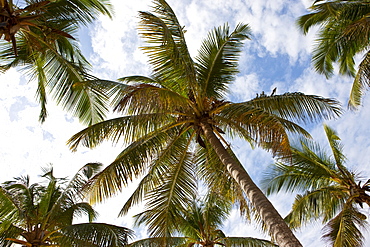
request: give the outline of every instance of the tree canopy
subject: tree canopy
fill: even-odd
[[[370,206],[370,179],[362,185],[359,172],[352,171],[346,167],[346,158],[343,152],[343,147],[337,134],[334,130],[327,126],[324,126],[327,139],[331,149],[329,154],[320,144],[310,140],[303,139],[300,144],[292,146],[292,155],[286,157],[271,167],[271,170],[266,177],[265,182],[268,194],[275,193],[281,191],[293,192],[298,191],[303,193],[296,196],[292,210],[285,219],[292,228],[297,228],[314,219],[321,219],[325,224],[323,238],[330,242],[334,247],[349,247],[362,246],[363,240],[362,228],[367,225],[366,216],[362,210],[363,204]]]
[[[94,247],[121,247],[128,243],[129,238],[133,237],[133,232],[128,228],[102,223],[97,223],[93,222],[98,213],[89,204],[81,200],[81,188],[86,185],[87,180],[98,171],[100,164],[95,163],[91,163],[84,166],[70,181],[54,177],[52,168],[44,169],[43,177],[48,180],[48,185],[37,183],[31,184],[28,176],[19,177],[12,181],[4,182],[0,187],[0,246],[5,247],[15,244],[32,247],[43,246],[51,246],[68,247],[73,246],[85,247],[89,246]],[[88,217],[89,223],[73,223],[73,220],[84,215]]]

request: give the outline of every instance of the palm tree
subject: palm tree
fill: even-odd
[[[316,41],[312,60],[315,68],[318,72],[330,77],[334,72],[333,63],[339,63],[339,73],[345,75],[351,75],[354,79],[349,100],[349,107],[358,107],[361,103],[364,92],[370,85],[370,58],[369,41],[370,35],[368,21],[370,14],[370,2],[367,0],[316,0],[310,8],[311,13],[301,16],[298,20],[298,24],[305,35],[311,27],[319,25],[318,39]],[[355,55],[363,55],[363,60],[359,63],[357,72],[355,68]]]
[[[215,193],[209,193],[203,202],[200,200],[193,200],[191,204],[188,206],[186,211],[180,213],[177,226],[179,234],[185,237],[153,238],[149,238],[136,241],[128,245],[130,247],[141,247],[184,246],[194,246],[211,247],[218,246],[241,247],[270,247],[277,246],[269,241],[250,237],[227,237],[220,228],[224,220],[226,220],[232,207],[231,201],[225,201],[223,196]],[[136,215],[137,224],[142,224],[147,222],[147,218],[142,214]]]
[[[323,147],[312,141],[302,140],[301,145],[292,147],[292,156],[286,158],[276,164],[271,173],[266,177],[267,189],[268,194],[274,193],[283,190],[290,192],[297,191],[304,191],[303,195],[297,195],[293,205],[292,210],[286,218],[287,221],[291,227],[297,228],[313,219],[322,219],[323,223],[327,223],[324,228],[325,234],[322,238],[326,239],[336,247],[340,247],[345,246],[349,247],[362,246],[363,237],[360,227],[366,226],[366,217],[360,210],[359,205],[362,209],[364,203],[370,206],[370,179],[362,186],[359,178],[359,174],[349,170],[345,165],[346,158],[343,153],[342,146],[336,132],[328,126],[324,126],[326,134],[332,153],[331,155],[324,151]]]
[[[49,246],[55,246],[66,247],[71,246],[90,247],[106,246],[119,247],[124,246],[132,235],[132,231],[126,228],[102,223],[95,223],[91,221],[97,216],[97,213],[88,203],[81,201],[80,192],[81,188],[86,184],[88,178],[96,173],[101,165],[96,163],[92,163],[84,166],[67,184],[65,179],[58,179],[53,176],[53,170],[48,168],[43,176],[49,180],[46,186],[39,184],[30,184],[29,176],[16,178],[16,180],[3,183],[0,189],[0,246],[6,247],[15,244],[19,244],[26,247]],[[77,216],[81,216],[86,214],[89,218],[90,223],[73,224],[73,219]]]
[[[89,124],[97,122],[103,119],[107,109],[104,104],[105,96],[95,93],[95,91],[80,87],[76,83],[86,80],[96,79],[88,74],[90,65],[81,53],[75,36],[79,27],[92,22],[100,13],[110,16],[110,6],[107,0],[58,0],[54,1],[36,0],[26,0],[13,2],[12,0],[0,0],[0,71],[4,72],[13,67],[20,67],[26,71],[32,81],[37,81],[37,97],[41,105],[40,121],[44,121],[47,116],[46,104],[48,95],[52,96],[56,102],[75,115],[79,117],[82,122]]]
[[[153,191],[153,203],[165,205],[173,208],[184,207],[183,202],[194,194],[195,185],[191,177],[193,171],[191,167],[194,161],[204,163],[204,169],[222,164],[221,171],[225,170],[239,185],[267,226],[269,232],[280,246],[300,246],[298,241],[269,201],[251,179],[245,169],[237,160],[223,134],[228,133],[231,137],[238,136],[275,154],[289,152],[288,133],[308,133],[294,121],[310,121],[334,117],[341,113],[337,101],[300,93],[288,93],[281,95],[267,95],[263,93],[250,101],[235,103],[226,100],[228,85],[233,82],[238,72],[238,60],[242,47],[242,42],[250,36],[249,25],[239,24],[231,33],[228,24],[212,30],[204,41],[195,60],[189,54],[184,37],[185,29],[180,24],[170,6],[163,0],[156,0],[153,12],[140,12],[141,24],[139,30],[149,45],[144,48],[154,72],[150,77],[140,76],[121,77],[120,82],[105,83],[109,94],[112,95],[115,111],[123,114],[124,116],[104,121],[91,126],[74,135],[69,141],[70,149],[75,150],[80,144],[92,148],[100,144],[103,140],[124,141],[129,145],[117,156],[114,162],[93,178],[91,185],[92,191],[91,202],[98,201],[117,193],[133,178],[147,174],[141,183],[141,188],[129,199],[133,203],[141,200],[146,193],[165,180],[166,186],[157,191]],[[204,160],[215,154],[217,159]],[[160,221],[156,223],[176,224],[170,221],[164,222]],[[207,155],[198,155],[204,148]],[[159,231],[158,235],[166,236]]]

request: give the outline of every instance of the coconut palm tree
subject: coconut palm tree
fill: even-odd
[[[67,180],[54,178],[52,169],[48,168],[43,176],[49,180],[48,185],[34,184],[30,184],[29,176],[16,178],[15,181],[4,182],[0,188],[0,246],[6,247],[15,244],[31,247],[44,246],[58,246],[62,247],[75,246],[87,247],[88,246],[112,246],[119,247],[124,246],[132,235],[132,231],[126,228],[102,223],[95,223],[91,221],[97,216],[97,212],[87,203],[82,201],[80,197],[80,190],[86,183],[88,178],[97,172],[100,164],[93,163],[85,165],[67,184]],[[73,219],[86,214],[89,218],[89,223],[74,224]]]
[[[277,246],[269,241],[250,237],[227,237],[220,228],[229,215],[233,204],[230,201],[224,200],[224,196],[214,193],[209,193],[203,200],[193,200],[191,204],[186,208],[187,210],[179,214],[177,229],[181,237],[155,238],[149,238],[136,241],[128,245],[130,247],[141,247],[184,246],[192,246],[213,247],[218,246],[241,247],[268,247]],[[149,218],[145,217],[146,212],[143,213],[136,216],[137,224],[145,224]]]
[[[276,165],[266,177],[267,190],[268,194],[274,193],[283,190],[288,192],[301,191],[304,193],[296,196],[292,209],[286,219],[291,227],[297,228],[314,219],[322,219],[322,223],[327,223],[324,228],[325,233],[323,237],[336,247],[340,247],[345,246],[349,247],[362,246],[363,238],[362,232],[360,228],[366,225],[366,217],[360,210],[364,204],[370,205],[370,180],[361,185],[359,173],[349,170],[345,165],[346,158],[343,153],[342,146],[339,138],[336,132],[328,126],[324,126],[326,134],[331,150],[331,154],[327,153],[320,145],[312,141],[306,140],[302,140],[300,145],[292,146],[292,155],[275,164]]]
[[[345,75],[351,75],[354,79],[349,100],[349,107],[358,107],[361,103],[362,98],[365,91],[370,85],[370,53],[369,48],[370,28],[367,21],[370,16],[370,2],[367,0],[316,0],[309,9],[311,13],[301,16],[298,20],[298,24],[305,35],[313,26],[319,26],[318,38],[315,43],[312,60],[315,68],[318,72],[330,77],[334,70],[333,63],[339,63],[339,73]],[[355,66],[355,55],[364,55],[358,66],[357,72]]]
[[[92,202],[101,200],[118,192],[132,179],[148,173],[141,185],[145,184],[148,191],[165,179],[168,185],[155,192],[158,204],[172,203],[171,208],[183,207],[184,198],[192,198],[195,188],[193,180],[187,178],[192,176],[193,152],[202,149],[207,149],[205,153],[217,155],[217,159],[204,161],[208,155],[196,155],[197,162],[202,162],[209,167],[215,167],[218,163],[236,181],[266,225],[274,240],[281,246],[300,246],[299,242],[270,202],[255,184],[232,152],[224,134],[243,138],[253,144],[279,154],[290,151],[288,135],[292,133],[309,134],[297,123],[335,117],[340,114],[340,108],[335,100],[299,93],[288,93],[281,95],[267,95],[263,93],[254,99],[244,102],[234,103],[226,100],[227,87],[233,82],[238,72],[238,59],[243,46],[242,42],[250,36],[249,25],[239,24],[232,32],[227,24],[212,30],[202,44],[197,57],[193,60],[188,51],[184,36],[185,31],[178,21],[171,7],[164,0],[156,0],[153,12],[140,12],[141,24],[139,28],[141,35],[146,39],[148,46],[143,47],[153,68],[152,76],[130,76],[121,78],[119,82],[105,83],[108,93],[112,95],[115,111],[123,114],[123,116],[101,122],[91,126],[74,135],[69,141],[70,149],[75,150],[80,144],[92,148],[107,140],[123,140],[128,145],[117,157],[114,162],[93,178],[91,184]],[[134,202],[140,200],[145,193],[145,189],[139,189],[130,200]],[[168,202],[168,196],[174,197]],[[216,160],[220,162],[212,164]]]
[[[89,124],[102,120],[107,110],[104,104],[106,97],[95,93],[96,91],[80,87],[75,83],[95,78],[88,75],[90,65],[81,53],[76,38],[76,34],[80,26],[90,24],[100,13],[110,16],[110,6],[107,0],[57,0],[53,1],[37,0],[24,0],[20,1],[0,0],[0,70],[4,72],[13,67],[19,67],[25,70],[31,81],[37,81],[36,94],[41,106],[40,121],[44,121],[47,115],[46,105],[49,94],[58,103],[75,115],[79,117],[82,122]]]

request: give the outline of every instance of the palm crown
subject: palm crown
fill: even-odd
[[[339,62],[339,72],[342,74],[353,76],[354,80],[350,94],[349,105],[352,107],[358,107],[361,103],[364,92],[370,85],[370,73],[369,30],[368,19],[370,16],[370,2],[367,0],[316,0],[310,8],[311,13],[301,16],[298,20],[298,24],[305,34],[314,26],[318,24],[319,28],[318,38],[313,51],[313,63],[317,71],[324,74],[328,77],[332,75],[334,70],[333,63]],[[362,61],[359,63],[358,70],[355,69],[355,55],[363,55]]]
[[[53,176],[52,169],[45,170],[44,176],[50,181],[46,186],[39,184],[30,184],[29,176],[18,178],[14,181],[5,182],[0,188],[0,246],[12,246],[12,243],[35,247],[38,246],[58,246],[62,247],[73,246],[79,246],[83,247],[90,246],[122,246],[128,242],[128,238],[132,236],[132,231],[124,227],[92,222],[97,215],[96,211],[87,203],[82,201],[80,190],[86,183],[88,178],[96,172],[100,165],[91,163],[85,166],[65,185],[65,179],[58,179]],[[90,223],[73,224],[73,219],[78,216],[88,215]]]
[[[297,195],[293,205],[292,210],[286,218],[291,227],[296,228],[301,226],[312,219],[316,219],[321,218],[324,223],[328,223],[324,229],[325,233],[324,238],[331,242],[335,247],[344,246],[362,246],[363,237],[360,228],[366,224],[366,216],[359,209],[356,205],[362,208],[364,203],[370,206],[370,179],[363,186],[359,180],[359,174],[349,170],[345,165],[346,159],[343,152],[339,137],[335,131],[327,126],[325,126],[326,135],[332,151],[332,155],[330,155],[318,144],[308,140],[302,140],[300,145],[292,147],[292,155],[276,164],[266,178],[267,190],[269,194],[283,190],[291,192],[296,191],[304,191],[303,195]]]
[[[200,164],[205,177],[210,178],[215,170],[225,174],[208,183],[223,184],[219,179],[229,176],[240,186],[256,208],[260,206],[249,192],[256,192],[274,213],[268,214],[278,217],[271,220],[267,224],[275,225],[277,232],[285,227],[274,223],[285,224],[279,215],[253,182],[233,154],[223,134],[242,137],[252,144],[256,144],[277,154],[289,151],[288,133],[309,134],[293,120],[306,122],[337,116],[341,111],[335,100],[299,93],[289,93],[282,95],[261,95],[255,99],[245,102],[233,103],[225,99],[228,87],[234,80],[238,72],[238,59],[242,49],[242,42],[251,35],[248,25],[238,24],[232,32],[227,24],[212,30],[202,44],[197,57],[193,60],[188,51],[184,36],[185,30],[179,23],[173,11],[164,0],[156,0],[153,12],[140,12],[141,23],[139,30],[149,45],[143,48],[153,69],[151,77],[133,76],[121,78],[119,82],[104,82],[107,95],[112,95],[115,111],[121,112],[124,116],[98,123],[89,127],[73,136],[69,141],[70,148],[74,150],[81,144],[93,148],[106,139],[115,141],[122,140],[129,145],[117,157],[113,163],[92,179],[91,187],[92,191],[91,200],[98,201],[119,191],[133,178],[145,174],[144,178],[123,211],[146,196],[151,197],[153,205],[162,205],[173,212],[194,196],[196,185],[193,178],[193,164]],[[171,224],[176,224],[169,213],[165,221],[158,220],[153,226],[152,234],[166,237],[160,226]],[[296,239],[290,236],[284,239]],[[262,218],[266,223],[269,218]],[[261,207],[258,212],[262,214]]]
[[[105,104],[106,96],[97,94],[93,89],[88,92],[86,88],[79,87],[77,83],[86,80],[96,79],[89,75],[90,65],[81,53],[75,36],[79,27],[93,21],[99,13],[110,15],[108,0],[56,0],[52,1],[32,0],[25,0],[14,3],[10,0],[0,0],[0,39],[0,60],[0,70],[4,72],[12,67],[20,67],[26,71],[32,81],[37,81],[37,98],[41,105],[40,120],[44,121],[47,115],[46,105],[48,100],[48,95],[52,96],[56,102],[75,115],[84,123],[89,124],[102,120],[107,110]]]

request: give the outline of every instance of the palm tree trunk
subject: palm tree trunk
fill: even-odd
[[[228,152],[214,133],[210,124],[206,123],[201,123],[201,126],[207,139],[224,165],[226,166],[228,171],[241,187],[244,192],[255,208],[265,224],[266,224],[268,230],[274,241],[281,247],[303,247],[299,241],[294,235],[283,219],[271,203],[267,198],[252,180],[246,171]]]

